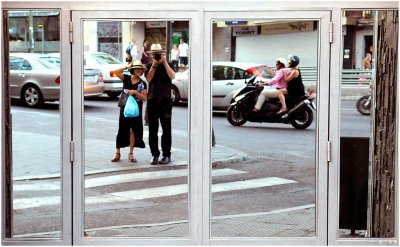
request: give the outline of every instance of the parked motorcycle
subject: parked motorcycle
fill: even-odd
[[[372,96],[370,95],[367,95],[363,96],[357,100],[356,107],[359,113],[363,114],[364,115],[370,115],[370,111],[371,105]]]
[[[255,82],[255,76],[254,76],[239,89],[238,89],[232,100],[227,112],[227,119],[229,123],[235,126],[240,126],[248,121],[253,122],[262,122],[291,124],[295,129],[305,129],[311,125],[313,120],[313,110],[317,110],[313,101],[312,92],[310,90],[306,96],[306,91],[303,96],[297,97],[286,96],[287,113],[283,114],[276,114],[281,108],[281,104],[278,98],[267,99],[258,113],[252,111],[256,103],[258,96],[263,89],[263,86],[257,86]]]

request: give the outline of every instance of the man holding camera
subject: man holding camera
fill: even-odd
[[[171,125],[172,108],[171,89],[172,81],[175,77],[174,66],[166,61],[166,57],[165,50],[163,50],[160,44],[153,44],[147,53],[153,55],[153,62],[148,64],[147,67],[146,78],[149,84],[147,106],[149,130],[149,145],[151,150],[152,156],[151,164],[153,165],[170,163],[171,159],[172,134]],[[158,135],[159,123],[161,123],[162,130],[161,145],[163,158],[159,161],[160,151],[158,145]]]

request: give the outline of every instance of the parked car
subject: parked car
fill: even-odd
[[[114,98],[120,95],[123,89],[123,82],[112,72],[116,69],[127,65],[108,53],[100,52],[84,52],[84,66],[88,68],[95,68],[100,70],[104,78],[104,83],[105,87],[104,91],[109,97]]]
[[[55,101],[59,100],[60,94],[60,64],[56,57],[51,57],[55,61],[50,63],[46,58],[51,56],[45,54],[25,53],[10,53],[9,61],[10,77],[9,81],[10,85],[10,97],[21,100],[24,105],[31,107],[38,107],[44,103],[44,101]],[[101,72],[97,69],[85,69],[84,76],[84,96],[97,96],[103,94],[104,90],[104,85]]]
[[[268,66],[254,63],[232,62],[213,62],[212,66],[212,98],[213,96],[212,104],[214,109],[221,110],[225,110],[229,107],[234,91],[245,83],[245,79],[250,77],[256,73],[258,77],[257,80],[263,81],[272,78],[273,75]],[[189,91],[189,70],[185,70],[187,71],[175,73],[175,78],[172,82],[171,96],[175,105],[180,101],[188,99]]]
[[[19,99],[26,105],[32,107],[38,107],[45,101],[54,101],[59,100],[60,88],[60,68],[56,65],[41,59],[37,54],[29,53],[11,53],[9,57],[9,63],[10,75],[9,79],[10,87],[10,97]]]
[[[175,77],[172,81],[171,94],[172,102],[175,106],[176,105],[182,100],[186,101],[188,99],[189,91],[188,93],[189,81],[189,70],[185,70],[184,72],[177,72],[175,73]]]
[[[105,87],[103,75],[99,69],[84,68],[84,81],[83,85],[84,97],[94,97],[102,95],[104,92]]]
[[[99,69],[85,67],[84,70],[83,88],[84,92],[84,97],[94,97],[102,95],[104,92],[104,88],[105,88],[103,75]],[[58,65],[56,66],[61,67],[60,54],[58,53],[49,53],[47,54],[38,54],[37,56],[41,58],[41,59],[53,64]]]

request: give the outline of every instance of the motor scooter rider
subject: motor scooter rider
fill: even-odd
[[[302,81],[301,73],[298,67],[300,60],[298,56],[294,55],[289,55],[288,58],[288,66],[290,69],[290,75],[284,74],[284,79],[287,83],[288,85],[285,92],[283,92],[287,94],[294,97],[299,97],[304,95],[305,94],[304,85]]]
[[[289,74],[290,72],[285,65],[286,59],[282,58],[278,58],[276,61],[276,69],[275,76],[271,79],[264,82],[259,82],[255,85],[260,86],[265,86],[258,97],[257,101],[254,107],[253,112],[258,112],[261,108],[267,98],[279,98],[281,103],[282,107],[278,113],[280,114],[286,111],[286,104],[284,94],[282,90],[285,89],[286,91],[287,83],[284,79],[284,74]]]

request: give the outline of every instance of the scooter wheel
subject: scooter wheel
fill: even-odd
[[[366,96],[362,96],[358,101],[357,100],[356,107],[359,112],[360,113],[364,115],[370,115],[370,107],[371,103],[370,100],[370,96],[368,95],[364,95]]]
[[[303,108],[305,109],[300,111],[291,117],[290,120],[291,125],[297,129],[305,129],[309,127],[312,124],[313,120],[313,111],[310,107],[306,106]]]
[[[245,115],[241,108],[237,105],[235,105],[229,107],[227,113],[227,118],[228,122],[234,126],[240,126],[247,122],[247,120]]]

